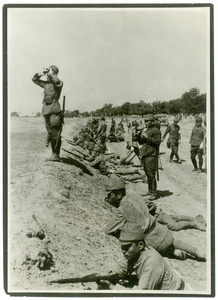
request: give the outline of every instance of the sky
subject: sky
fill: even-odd
[[[16,111],[20,114],[31,114],[41,111],[43,95],[43,90],[31,81],[34,74],[42,71],[43,67],[48,67],[52,64],[56,65],[60,71],[58,76],[64,84],[60,100],[61,106],[63,97],[66,96],[66,110],[72,111],[77,109],[81,112],[94,110],[101,107],[105,104],[121,105],[126,102],[134,103],[143,100],[148,103],[156,101],[167,101],[179,98],[187,91],[194,87],[200,88],[200,93],[207,93],[209,89],[209,62],[210,54],[209,45],[210,23],[209,8],[135,8],[75,8],[71,7],[45,8],[8,8],[8,27],[7,31],[8,45],[8,103],[10,112]]]

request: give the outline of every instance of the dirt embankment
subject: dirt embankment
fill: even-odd
[[[64,153],[60,152],[63,159],[61,163],[44,162],[45,158],[50,155],[50,150],[45,147],[45,131],[42,118],[20,118],[11,120],[11,133],[9,157],[8,230],[8,255],[9,259],[8,270],[8,288],[10,292],[56,291],[97,290],[97,283],[58,285],[51,285],[48,281],[62,278],[83,276],[96,272],[104,273],[112,268],[116,260],[122,256],[117,239],[104,235],[104,228],[107,222],[113,214],[113,209],[104,201],[105,193],[104,189],[108,177],[101,174],[96,170],[92,168],[93,176],[88,173],[79,165],[75,165],[75,161]],[[203,173],[192,173],[192,167],[189,157],[189,146],[188,141],[194,121],[188,120],[181,124],[182,142],[179,150],[184,163],[180,165],[176,163],[169,164],[169,151],[166,147],[165,142],[161,145],[161,159],[163,166],[158,184],[158,189],[160,197],[155,203],[168,213],[176,213],[194,216],[201,214],[207,219],[208,202],[207,197],[207,175]],[[194,260],[179,261],[174,259],[167,259],[170,265],[180,272],[183,277],[198,291],[205,291],[209,280],[209,270],[210,262],[198,262]],[[175,237],[202,249],[206,251],[208,243],[208,233],[192,229],[173,233]],[[62,134],[64,138],[69,138],[87,121],[79,119],[67,119]],[[122,155],[126,151],[124,143],[108,143],[108,149]],[[126,189],[134,189],[140,194],[148,190],[146,183],[129,183]],[[63,145],[67,142],[63,138]]]

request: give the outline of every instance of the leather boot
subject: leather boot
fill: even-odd
[[[61,160],[59,158],[59,156],[56,151],[57,151],[56,148],[56,140],[52,139],[51,141],[52,155],[51,157],[46,159],[45,161],[57,161]]]
[[[151,200],[156,200],[158,198],[156,188],[157,190],[157,185],[156,180],[157,179],[153,178],[151,180],[151,197],[150,195],[149,200],[153,201]]]
[[[59,158],[60,153],[61,143],[61,137],[59,137],[59,138],[55,140],[55,145],[54,152]]]

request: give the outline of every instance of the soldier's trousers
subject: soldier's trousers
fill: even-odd
[[[142,158],[142,162],[145,173],[147,177],[148,186],[148,190],[153,193],[155,193],[157,188],[157,184],[155,174],[156,176],[157,164],[157,157],[151,156],[147,156],[149,157],[144,157]]]
[[[199,168],[202,169],[203,163],[203,149],[200,149],[199,146],[191,146],[190,154],[192,163],[193,163],[194,168],[197,168],[197,162],[195,157],[198,155],[199,163]]]
[[[162,224],[167,226],[169,230],[174,231],[178,231],[183,229],[196,228],[196,220],[194,217],[190,217],[185,215],[170,215],[163,212],[161,212],[158,216],[156,220],[158,222]]]
[[[44,115],[45,126],[48,134],[49,139],[51,143],[52,151],[52,153],[57,155],[59,157],[61,145],[61,134],[62,130],[63,118],[61,114],[59,112],[58,114],[54,114]]]
[[[179,145],[174,143],[171,143],[171,149],[170,160],[172,160],[175,154],[176,159],[179,161],[180,159],[178,153],[178,151]]]

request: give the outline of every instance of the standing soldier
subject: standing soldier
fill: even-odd
[[[116,122],[115,121],[113,117],[112,117],[110,131],[109,132],[110,134],[115,133]]]
[[[206,121],[206,116],[204,117],[205,133],[203,143],[203,153],[205,157],[205,169],[203,170],[201,170],[207,173],[207,136]]]
[[[59,158],[61,143],[61,134],[63,121],[63,117],[59,100],[63,85],[63,82],[57,78],[59,70],[56,66],[52,65],[48,68],[45,68],[42,73],[37,73],[33,76],[32,81],[36,84],[44,89],[43,105],[42,110],[42,114],[44,118],[45,124],[46,129],[48,134],[48,139],[50,140],[52,149],[52,156],[45,160],[50,161],[58,161],[61,159]],[[46,77],[46,80],[41,80],[42,75]]]
[[[153,200],[157,199],[157,184],[155,174],[156,176],[156,172],[158,169],[158,164],[159,146],[161,142],[161,132],[158,128],[154,126],[154,116],[151,114],[147,114],[149,115],[146,115],[144,120],[147,130],[142,132],[138,139],[139,143],[139,144],[143,144],[143,145],[140,150],[140,156],[142,160],[142,164],[144,168],[145,173],[147,177],[148,183],[148,193],[145,195],[149,196],[149,200]]]
[[[202,127],[202,118],[197,116],[195,126],[193,127],[190,139],[191,148],[190,152],[191,156],[191,160],[193,164],[194,167],[193,171],[198,171],[197,162],[195,157],[198,155],[199,164],[199,168],[201,172],[202,171],[203,161],[203,144],[204,138],[206,131],[206,129]]]
[[[167,134],[169,133],[169,135],[167,143],[168,147],[171,148],[170,160],[169,160],[172,164],[174,155],[175,155],[176,158],[178,163],[181,164],[181,160],[178,154],[178,151],[179,145],[181,142],[181,135],[179,131],[180,131],[180,126],[178,125],[179,119],[174,117],[173,124],[169,125],[165,131],[163,135],[162,142],[163,142]]]
[[[106,142],[106,136],[107,126],[104,115],[102,118],[101,116],[101,121],[98,128],[98,133],[97,131],[98,136],[101,140],[102,145],[105,153],[106,149],[107,151]]]

